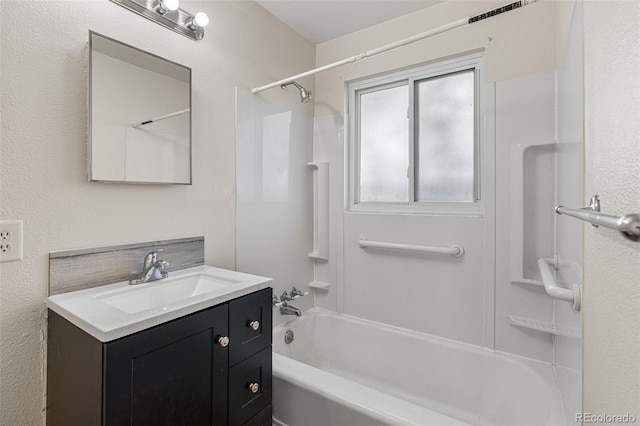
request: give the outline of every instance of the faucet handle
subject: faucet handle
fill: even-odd
[[[293,295],[290,295],[285,291],[284,290],[280,297],[280,301],[283,302],[290,301],[294,299]]]
[[[299,290],[295,287],[293,287],[290,293],[291,297],[295,299],[299,297],[304,296],[308,294],[308,292],[303,292]]]
[[[273,295],[272,298],[272,303],[273,307],[278,307],[282,306],[283,303],[286,304],[286,302],[282,301],[281,302],[277,295]]]
[[[163,251],[164,250],[160,248],[152,251],[145,256],[144,263],[144,267],[146,268],[150,266],[157,261],[157,257],[158,253]]]

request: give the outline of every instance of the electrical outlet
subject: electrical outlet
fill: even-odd
[[[0,262],[6,262],[19,260],[23,260],[23,221],[19,220],[12,220],[8,221],[0,221]]]

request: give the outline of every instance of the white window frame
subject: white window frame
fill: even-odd
[[[482,121],[484,117],[481,106],[483,97],[481,82],[483,53],[475,53],[456,58],[439,61],[420,67],[349,83],[348,88],[349,130],[348,143],[348,191],[347,210],[355,212],[410,213],[483,216],[481,178],[482,148]],[[414,201],[415,160],[414,155],[415,118],[414,97],[415,82],[426,79],[470,69],[474,69],[475,102],[474,107],[474,186],[475,202],[420,202]],[[403,84],[408,84],[409,96],[409,159],[409,202],[357,202],[359,187],[359,132],[360,128],[359,115],[359,100],[358,93],[365,93],[386,88],[396,87]]]

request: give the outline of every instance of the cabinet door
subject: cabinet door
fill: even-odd
[[[267,288],[229,302],[229,330],[230,344],[229,365],[232,366],[272,344],[272,288]],[[257,321],[257,329],[252,328],[253,323]]]
[[[222,347],[217,342],[218,337],[227,335],[228,306],[224,304],[153,328],[105,345],[104,386],[104,425],[126,425],[139,426],[184,425],[195,426],[204,425],[227,425],[227,383],[228,347]]]

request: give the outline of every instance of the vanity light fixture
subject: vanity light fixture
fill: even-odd
[[[150,20],[196,41],[201,40],[204,36],[204,28],[209,24],[209,17],[203,12],[199,12],[194,15],[179,7],[179,0],[110,0],[113,2]]]

